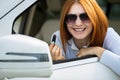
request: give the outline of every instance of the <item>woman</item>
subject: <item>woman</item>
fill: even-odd
[[[53,35],[56,35],[56,40],[55,44],[51,44],[50,47],[51,55],[53,60],[61,60],[75,58],[87,55],[94,55],[98,56],[100,62],[106,65],[110,68],[114,70],[119,76],[120,74],[120,36],[115,32],[113,28],[108,28],[108,21],[104,13],[97,3],[96,0],[67,0],[63,7],[61,15],[60,24],[60,31],[56,31]]]

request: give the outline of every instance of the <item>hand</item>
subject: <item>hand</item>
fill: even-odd
[[[101,47],[91,47],[87,48],[83,48],[77,53],[77,57],[80,57],[88,55],[95,55],[99,57],[99,59],[102,55],[105,49]]]
[[[61,60],[65,60],[64,56],[62,54],[62,49],[58,46],[54,44],[50,44],[49,49],[50,47],[50,51],[52,58],[52,60],[56,60],[54,61]]]

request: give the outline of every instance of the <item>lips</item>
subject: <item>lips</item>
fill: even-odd
[[[73,30],[77,32],[81,32],[85,31],[86,28],[73,28]]]

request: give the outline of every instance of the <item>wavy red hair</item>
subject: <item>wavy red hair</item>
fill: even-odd
[[[66,44],[67,42],[68,44],[68,40],[72,37],[70,33],[68,32],[65,22],[65,17],[69,11],[71,7],[75,2],[76,4],[76,2],[81,4],[88,15],[91,22],[93,26],[93,30],[91,36],[91,41],[90,46],[101,46],[102,48],[104,40],[107,30],[108,26],[108,22],[107,18],[104,13],[102,9],[100,7],[96,1],[97,0],[66,0],[65,4],[64,5],[61,13],[60,22],[60,35],[64,51],[66,52],[65,48]]]

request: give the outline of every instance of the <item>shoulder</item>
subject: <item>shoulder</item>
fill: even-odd
[[[106,37],[119,37],[119,34],[113,29],[115,28],[109,27],[106,34]]]
[[[103,47],[108,47],[109,45],[109,47],[113,45],[118,45],[119,44],[120,46],[120,37],[118,33],[111,27],[109,27],[106,34],[104,42]]]
[[[107,33],[112,32],[117,32],[113,29],[115,28],[109,27],[107,31]]]
[[[110,30],[114,30],[113,27],[109,27],[108,30],[109,31]]]

